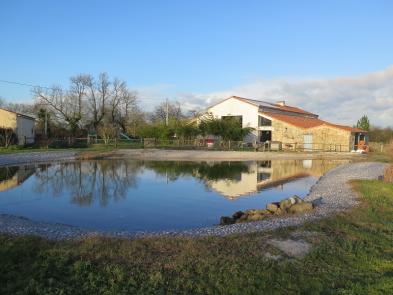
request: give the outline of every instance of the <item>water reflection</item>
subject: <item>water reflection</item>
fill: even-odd
[[[282,160],[237,162],[213,162],[136,161],[124,159],[112,160],[77,161],[66,163],[47,164],[0,168],[0,213],[4,213],[22,216],[35,220],[50,222],[57,222],[96,229],[113,229],[134,231],[153,230],[186,229],[217,224],[220,216],[228,216],[239,210],[246,210],[252,208],[264,208],[267,203],[281,200],[294,194],[305,196],[318,177],[343,161],[306,160],[286,161]]]
[[[6,167],[0,168],[0,192],[3,192],[15,187],[21,184],[33,174],[34,174],[35,168],[34,166],[29,165],[26,165],[22,166]]]
[[[136,162],[132,162],[119,160],[99,160],[94,161],[80,161],[68,163],[62,163],[54,165],[48,164],[38,166],[35,175],[36,179],[34,189],[35,193],[48,194],[54,197],[61,196],[66,189],[72,202],[81,206],[89,206],[96,202],[105,207],[111,200],[116,202],[125,198],[127,194],[128,189],[136,186],[136,176],[139,166]]]
[[[34,174],[35,178],[33,189],[36,193],[58,197],[67,191],[72,203],[82,206],[89,206],[96,202],[101,206],[105,207],[110,201],[116,202],[126,198],[128,189],[137,187],[138,175],[144,170],[153,171],[157,177],[165,177],[167,182],[174,182],[183,177],[190,176],[203,183],[207,188],[215,191],[227,198],[233,199],[259,192],[265,189],[275,187],[281,189],[287,183],[310,176],[319,177],[336,166],[349,161],[315,160],[287,160],[232,162],[197,162],[163,161],[137,161],[118,159],[110,160],[78,161],[69,163],[49,164],[42,164],[35,166],[24,166],[0,168],[0,192],[18,186]]]
[[[285,184],[300,179],[312,176],[317,177],[321,176],[329,170],[340,164],[349,162],[345,160],[272,160],[265,161],[231,162],[150,162],[144,164],[160,175],[167,177],[169,181],[176,181],[180,176],[190,175],[203,181],[206,186],[211,189],[230,199],[234,199],[256,193],[268,188],[276,187],[282,189]]]

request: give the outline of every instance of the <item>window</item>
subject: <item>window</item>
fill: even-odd
[[[261,172],[257,174],[257,181],[259,182],[269,180],[271,178],[271,174],[269,173],[263,172]]]
[[[269,160],[265,161],[261,161],[259,164],[259,167],[264,168],[271,168],[271,161]]]
[[[260,116],[258,116],[258,126],[271,126],[272,124],[271,120],[267,119],[267,118]]]
[[[224,120],[235,120],[239,122],[240,127],[242,127],[242,116],[222,116],[221,119]]]

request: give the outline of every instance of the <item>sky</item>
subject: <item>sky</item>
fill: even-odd
[[[269,101],[282,100],[320,115],[323,120],[352,125],[364,114],[368,115],[372,124],[382,126],[393,126],[393,1],[333,1],[233,1],[229,0],[161,1],[97,1],[40,1],[0,0],[0,80],[12,81],[44,86],[60,85],[67,87],[71,76],[85,72],[97,76],[101,72],[107,72],[110,76],[124,79],[132,89],[138,91],[140,103],[147,111],[167,98],[179,101],[188,109],[203,108],[221,99],[234,95]],[[32,102],[31,88],[0,82],[0,97],[12,102]]]

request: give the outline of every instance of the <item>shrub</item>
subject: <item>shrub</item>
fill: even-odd
[[[98,135],[103,139],[105,144],[109,144],[111,140],[115,139],[117,136],[117,127],[111,124],[105,124],[107,125],[103,125],[98,128]]]
[[[385,182],[389,182],[393,183],[393,164],[390,165],[385,169],[384,174],[384,180]]]
[[[16,142],[16,136],[12,128],[4,127],[0,127],[0,146],[7,148],[12,144]]]

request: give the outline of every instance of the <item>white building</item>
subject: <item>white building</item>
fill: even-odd
[[[286,105],[284,101],[273,103],[244,98],[235,96],[231,96],[208,108],[206,112],[216,118],[235,117],[239,119],[243,128],[250,127],[255,130],[243,140],[253,143],[271,141],[282,143],[282,147],[288,149],[321,150],[349,151],[367,145],[367,132],[360,129],[334,124],[321,120],[318,115],[296,107]]]

